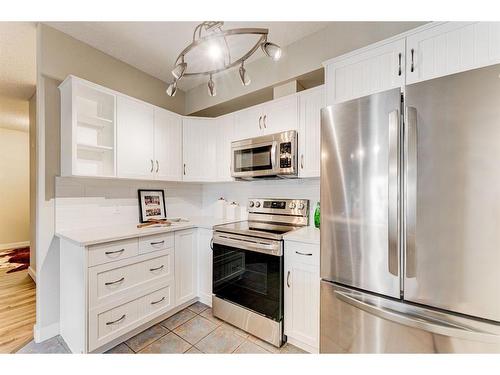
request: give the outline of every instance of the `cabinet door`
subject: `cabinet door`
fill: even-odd
[[[223,116],[216,119],[217,132],[216,147],[216,162],[217,174],[216,181],[232,181],[231,172],[231,143],[233,136],[234,116],[230,114],[230,115]]]
[[[234,116],[234,131],[233,140],[240,140],[248,138],[256,137],[263,134],[263,125],[262,120],[263,116],[262,111],[262,106],[256,106],[237,112]]]
[[[306,253],[310,252],[307,247],[312,245],[286,241],[285,246],[285,302],[284,331],[287,336],[292,339],[294,343],[300,346],[301,343],[306,345],[305,349],[317,351],[319,347],[319,320],[320,298],[319,294],[320,284],[319,264],[314,264],[297,261],[295,251]],[[303,245],[306,249],[302,249]]]
[[[405,69],[404,63],[405,61],[405,40],[404,38],[368,50],[355,55],[334,61],[326,66],[326,93],[327,105],[335,104],[375,93],[384,91],[404,85]]]
[[[406,62],[407,69],[406,82],[409,84],[494,64],[500,63],[500,22],[447,22],[407,37],[407,46]]]
[[[154,113],[154,141],[155,171],[156,179],[170,181],[178,181],[182,180],[182,117],[161,108],[155,108]]]
[[[212,274],[213,266],[212,261],[213,253],[211,248],[212,230],[200,228],[198,231],[198,278],[199,295],[201,302],[202,302],[210,306],[212,305]]]
[[[323,86],[302,92],[299,97],[299,144],[298,148],[299,152],[299,177],[320,177],[320,111],[325,105],[324,85]]]
[[[274,100],[264,105],[262,122],[264,134],[271,134],[291,130],[297,130],[298,126],[298,99],[296,95],[292,95]]]
[[[176,304],[179,305],[197,297],[197,286],[198,282],[197,277],[197,273],[198,269],[197,264],[197,258],[196,233],[194,229],[175,232],[175,284]]]
[[[124,97],[118,96],[117,101],[117,161],[118,177],[139,178],[147,178],[152,179],[154,176],[154,160],[153,149],[154,145],[153,116],[153,107],[135,100]]]
[[[216,128],[216,124],[214,119],[193,118],[184,117],[183,122],[183,180],[188,181],[215,181],[217,169],[216,166],[216,139],[217,135]]]

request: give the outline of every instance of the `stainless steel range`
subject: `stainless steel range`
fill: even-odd
[[[248,203],[248,221],[239,222],[215,226],[213,237],[213,292],[212,303],[213,315],[278,347],[284,342],[283,332],[284,282],[283,234],[308,225],[309,213],[309,200],[269,199],[250,199]]]

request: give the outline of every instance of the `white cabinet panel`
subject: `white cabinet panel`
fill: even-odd
[[[182,181],[182,117],[176,114],[160,108],[154,108],[154,143],[155,171],[156,179],[168,181]]]
[[[231,172],[231,143],[233,139],[234,117],[231,113],[230,115],[222,116],[216,119],[217,132],[216,147],[216,164],[217,172],[216,181],[232,181]]]
[[[154,178],[154,151],[154,134],[153,107],[138,101],[124,97],[118,96],[117,101],[117,164],[119,177],[140,178]]]
[[[183,230],[175,233],[175,293],[176,304],[179,305],[197,297],[198,276],[196,236],[195,230]]]
[[[194,118],[184,117],[183,122],[183,181],[215,181],[217,171],[216,164],[216,139],[217,135],[216,128],[216,123],[214,119]]]
[[[406,64],[407,68],[406,83],[409,84],[443,76],[481,67],[498,63],[500,62],[500,22],[447,22],[412,35],[407,38]]]
[[[299,98],[299,147],[299,177],[305,178],[310,177],[320,177],[320,111],[325,105],[325,96],[324,85],[320,87],[305,91],[300,93]]]
[[[326,88],[327,104],[330,105],[399,87],[404,85],[405,69],[404,63],[405,61],[405,39],[404,38],[388,43],[346,58],[332,62],[326,66]]]
[[[306,244],[295,242],[285,241],[285,315],[284,319],[285,327],[285,333],[288,337],[290,342],[307,350],[317,352],[319,348],[319,325],[320,303],[320,283],[319,264],[314,264],[314,262],[301,262],[296,252],[303,254],[312,254],[319,253],[319,249],[313,249],[319,247],[316,245]]]
[[[199,295],[201,302],[202,302],[210,306],[212,305],[212,288],[213,252],[211,248],[212,230],[200,228],[198,231],[198,273]]]
[[[298,126],[298,99],[296,95],[290,95],[285,97],[277,99],[263,105],[262,112],[262,125],[264,134],[272,134],[284,131],[293,130],[297,130]]]
[[[235,113],[234,118],[234,131],[233,140],[240,140],[248,138],[256,137],[262,135],[263,129],[262,121],[263,115],[261,106],[255,106]]]

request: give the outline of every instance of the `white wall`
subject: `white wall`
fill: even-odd
[[[0,126],[0,249],[8,248],[22,245],[30,240],[30,225],[29,227],[30,213],[29,204],[30,200],[29,193],[29,132],[2,128]]]

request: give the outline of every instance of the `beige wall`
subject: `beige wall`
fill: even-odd
[[[0,247],[10,244],[29,241],[30,237],[29,222],[30,218],[29,199],[29,132],[0,128]]]
[[[246,68],[252,80],[251,85],[245,87],[241,85],[237,68],[216,77],[215,82],[218,88],[216,97],[210,97],[207,93],[206,84],[200,85],[186,92],[186,114],[190,114],[246,94],[269,87],[321,68],[322,62],[370,44],[398,34],[422,25],[425,22],[334,22],[329,26],[290,45],[283,49],[283,58],[278,62],[274,62],[265,57],[246,64]]]

